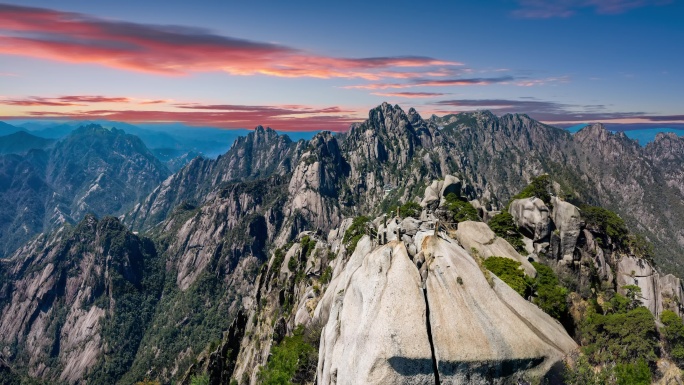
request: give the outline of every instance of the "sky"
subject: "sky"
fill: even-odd
[[[384,102],[415,108],[424,117],[484,109],[500,114],[522,112],[544,122],[561,126],[599,121],[607,123],[664,126],[684,123],[684,48],[684,0],[633,0],[367,1],[307,1],[161,0],[104,2],[80,0],[0,1],[0,120],[11,121],[15,119],[113,120],[133,123],[172,122],[224,128],[252,128],[260,124],[284,131],[330,130],[342,131],[368,116],[368,110]]]

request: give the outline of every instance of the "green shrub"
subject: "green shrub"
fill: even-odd
[[[271,355],[266,365],[260,369],[259,376],[260,384],[269,385],[287,385],[297,383],[303,383],[307,380],[313,379],[318,359],[317,348],[304,338],[304,329],[300,326],[295,332],[293,336],[286,336],[283,341],[272,349]]]
[[[332,277],[332,267],[329,266],[325,268],[325,269],[321,275],[320,280],[321,283],[325,284],[329,283]]]
[[[661,321],[664,325],[661,331],[661,333],[666,343],[666,346],[671,358],[681,367],[684,362],[684,323],[680,317],[674,312],[670,310],[664,310],[661,315]]]
[[[349,254],[353,253],[359,240],[361,239],[366,232],[367,224],[370,220],[370,218],[365,216],[359,216],[354,219],[351,225],[345,232],[343,239]]]
[[[507,212],[502,212],[491,218],[488,224],[492,231],[498,236],[505,239],[507,241],[522,255],[528,255],[522,238],[522,234],[519,232],[511,214]]]
[[[600,207],[585,205],[581,205],[581,215],[587,226],[596,228],[610,237],[616,245],[624,247],[627,246],[626,241],[627,241],[628,231],[624,221],[615,213],[609,210]]]
[[[533,179],[528,186],[527,186],[519,193],[511,198],[511,201],[518,199],[522,199],[534,197],[541,199],[545,204],[549,205],[551,201],[551,197],[552,185],[549,175],[542,175]]]
[[[600,313],[591,307],[579,327],[580,338],[585,346],[584,350],[590,361],[595,364],[602,364],[611,363],[626,364],[642,359],[651,365],[657,360],[658,336],[655,320],[649,310],[642,306],[629,310],[629,300],[617,293],[606,308],[607,314]]]
[[[288,268],[291,272],[295,272],[296,271],[299,264],[296,254],[294,255],[292,255],[288,262]]]
[[[652,376],[647,362],[643,359],[640,359],[632,363],[620,363],[615,366],[616,385],[651,385]]]
[[[647,260],[652,264],[654,263],[654,259],[655,253],[653,244],[640,234],[630,234],[627,241],[631,251],[633,254]]]
[[[530,284],[529,279],[525,276],[524,272],[520,269],[521,263],[508,258],[492,256],[484,260],[483,265],[490,271],[507,284],[522,296],[525,297],[529,292]]]
[[[201,374],[203,375],[194,376],[191,378],[190,385],[209,385],[210,383],[209,376],[206,374]]]
[[[453,193],[449,193],[446,198],[446,209],[448,210],[450,218],[457,222],[457,223],[465,221],[480,221],[477,211],[469,202],[464,199],[460,198]]]
[[[612,366],[603,368],[600,370],[596,370],[593,365],[591,365],[585,355],[581,355],[573,367],[566,366],[563,376],[565,385],[605,385],[611,383],[608,381],[614,377]]]
[[[536,292],[536,296],[533,301],[537,305],[548,314],[561,321],[568,319],[567,293],[567,289],[561,286],[557,277],[551,268],[545,265],[535,262],[531,262],[537,271],[537,275],[534,281],[534,288]]]
[[[409,201],[400,206],[393,206],[389,211],[387,215],[391,217],[396,215],[399,210],[399,216],[403,218],[411,217],[415,218],[419,218],[422,210],[422,207],[417,202]]]

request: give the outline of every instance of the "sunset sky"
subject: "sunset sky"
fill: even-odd
[[[343,130],[367,115],[367,110],[384,101],[417,109],[424,117],[487,108],[496,113],[521,112],[548,123],[567,124],[593,122],[672,124],[684,123],[684,6],[682,0],[549,0],[453,1],[239,1],[146,1],[26,0],[0,3],[0,120],[27,119],[104,119],[131,122],[181,122],[191,125],[249,129],[260,124],[283,130]]]

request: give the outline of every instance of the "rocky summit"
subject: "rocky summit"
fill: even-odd
[[[517,113],[497,116],[487,110],[425,119],[416,112],[385,103],[370,110],[366,120],[353,124],[346,133],[319,132],[310,140],[295,141],[261,125],[216,159],[197,157],[171,175],[136,136],[94,125],[82,127],[64,139],[39,144],[43,147],[0,156],[0,247],[0,384],[569,384],[681,383],[684,364],[683,277],[684,233],[683,138],[661,134],[645,147],[596,123],[572,134]]]

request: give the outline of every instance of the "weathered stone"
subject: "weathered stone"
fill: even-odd
[[[526,274],[532,277],[536,276],[536,271],[529,261],[525,257],[521,255],[505,240],[499,237],[483,222],[467,221],[459,223],[455,236],[459,243],[467,250],[476,249],[479,255],[484,258],[488,258],[493,256],[505,257],[520,262]]]
[[[551,228],[550,215],[549,210],[542,200],[532,196],[532,198],[518,199],[511,202],[509,208],[509,212],[513,217],[516,224],[524,234],[530,238],[535,242],[541,241],[545,239],[549,236]]]
[[[437,366],[442,384],[495,384],[513,383],[517,380],[541,379],[559,362],[577,346],[560,323],[523,298],[507,285],[494,276],[492,287],[472,257],[454,242],[436,237],[428,237],[425,252],[432,255],[426,285],[426,295],[429,305],[429,319]],[[490,377],[491,373],[497,373],[494,380]]]
[[[320,347],[317,380],[320,385],[337,384],[431,384],[435,383],[430,346],[426,329],[426,310],[418,271],[408,257],[404,244],[400,242],[391,242],[365,256],[361,265],[352,274],[344,291],[336,293],[327,324],[323,330]]]
[[[461,187],[462,185],[461,180],[456,177],[451,175],[447,175],[444,180],[441,190],[440,195],[441,197],[445,197],[449,194],[452,193],[459,197],[461,196]]]
[[[553,209],[552,216],[554,224],[559,233],[560,241],[560,257],[565,261],[572,261],[576,244],[581,230],[581,221],[580,210],[575,206],[556,197],[552,197],[552,201]]]

